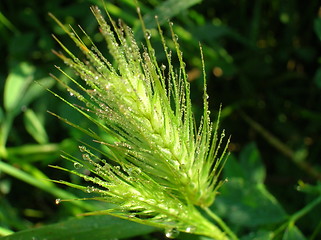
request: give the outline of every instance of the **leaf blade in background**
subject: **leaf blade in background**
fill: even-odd
[[[14,33],[18,34],[17,33],[19,32],[17,28],[12,24],[8,18],[6,18],[6,17],[1,11],[0,14],[0,23],[8,29]]]
[[[50,77],[44,77],[44,78],[37,80],[35,81],[37,82],[32,82],[23,96],[21,105],[20,106],[26,105],[27,106],[34,100],[38,98],[43,94],[47,92],[46,89],[48,89],[52,87],[55,83],[55,80]]]
[[[251,143],[247,145],[246,145],[239,156],[242,169],[244,169],[245,177],[247,181],[250,181],[256,183],[263,183],[266,176],[265,168],[263,165],[261,157],[259,152],[255,143]]]
[[[282,240],[306,240],[306,237],[304,237],[300,230],[293,224],[290,224],[286,230],[283,236]]]
[[[213,207],[215,207],[215,211],[219,213],[219,215],[228,218],[234,225],[239,226],[252,228],[272,224],[279,223],[284,220],[287,216],[285,212],[281,206],[273,196],[266,188],[264,184],[265,173],[265,169],[262,163],[260,155],[255,144],[249,143],[240,154],[238,162],[234,157],[228,160],[223,170],[224,176],[229,181],[220,188],[221,195],[217,197],[217,199]]]
[[[143,16],[143,20],[145,24],[148,29],[153,29],[157,27],[157,24],[155,20],[155,16],[159,17],[158,18],[158,22],[162,25],[165,22],[179,14],[181,12],[191,7],[196,4],[200,3],[203,0],[167,0],[158,5],[154,10],[150,11]],[[134,31],[136,40],[140,40],[143,36],[143,32],[141,28],[140,24],[134,27]]]
[[[74,219],[67,221],[32,229],[23,231],[0,238],[0,240],[26,240],[35,239],[58,240],[77,240],[100,239],[108,240],[117,239],[122,239],[132,237],[149,233],[155,230],[155,228],[150,227],[132,222],[104,215],[105,216],[91,216],[79,219]]]
[[[232,155],[227,162],[224,171],[224,177],[229,178],[237,177],[238,178],[243,178],[245,182],[263,183],[266,175],[264,166],[263,165],[260,154],[255,143],[250,143],[245,146],[240,154],[239,161]]]
[[[144,21],[146,24],[147,28],[152,28],[156,27],[156,23],[154,19],[155,16],[158,16],[159,23],[163,23],[168,20],[172,18],[178,14],[182,11],[187,9],[191,7],[196,4],[200,3],[203,0],[167,0],[162,3],[155,8],[155,9],[144,16]]]
[[[316,19],[315,18],[314,25],[314,29],[316,34],[320,41],[321,41],[321,17],[320,17]]]
[[[254,185],[251,183],[246,182],[240,178],[232,178],[220,189],[221,195],[217,199],[215,203],[215,211],[219,213],[219,215],[226,217],[235,225],[241,227],[248,227],[252,228],[270,224],[274,224],[282,222],[287,216],[285,212],[281,206],[271,194],[267,190],[263,184]]]
[[[33,66],[27,63],[23,62],[18,65],[14,66],[11,70],[8,76],[5,84],[4,95],[4,106],[7,112],[17,111],[18,106],[21,104],[21,100],[23,96],[29,85],[33,79],[33,75],[35,70]]]
[[[246,236],[242,236],[242,240],[254,240],[252,239],[261,240],[272,240],[273,238],[273,232],[264,230],[259,230],[257,231],[252,231],[248,234]]]
[[[26,129],[29,133],[39,144],[43,144],[48,143],[48,139],[49,139],[43,124],[39,118],[36,114],[32,109],[27,109],[24,113],[24,121]]]
[[[314,76],[314,81],[318,88],[321,88],[321,67],[319,67],[316,71],[315,75]]]

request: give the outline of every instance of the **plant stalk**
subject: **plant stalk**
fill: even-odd
[[[309,212],[315,207],[319,204],[321,203],[321,196],[318,197],[310,203],[289,217],[288,221],[287,221],[283,224],[273,233],[273,237],[275,237],[283,231],[288,225],[293,224]]]
[[[202,209],[209,215],[207,216],[209,216],[221,227],[224,232],[228,234],[232,240],[239,240],[239,239],[235,234],[225,223],[221,218],[214,213],[207,207]]]

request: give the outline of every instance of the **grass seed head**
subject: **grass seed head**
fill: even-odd
[[[199,128],[195,129],[196,124],[193,116],[190,95],[190,87],[180,49],[171,24],[169,24],[180,68],[174,69],[172,62],[172,55],[167,46],[158,23],[158,28],[168,65],[158,64],[150,40],[152,36],[141,20],[146,42],[145,46],[141,49],[135,40],[132,30],[121,21],[118,25],[108,16],[108,24],[97,7],[91,9],[99,25],[100,31],[106,41],[108,49],[116,64],[110,63],[104,56],[84,30],[80,27],[81,36],[72,28],[68,28],[51,15],[70,37],[82,52],[86,59],[80,61],[58,38],[54,37],[66,53],[53,52],[81,78],[81,82],[58,68],[74,84],[73,88],[62,82],[69,93],[83,103],[83,106],[75,105],[56,95],[96,125],[104,134],[85,129],[63,118],[63,120],[87,134],[95,141],[102,145],[102,149],[96,149],[92,146],[79,146],[84,158],[78,159],[68,154],[63,157],[75,164],[75,170],[61,169],[77,175],[97,186],[81,186],[66,182],[64,184],[101,195],[104,200],[117,204],[117,208],[104,211],[106,213],[130,220],[167,229],[166,235],[174,236],[179,231],[192,232],[225,240],[225,235],[214,225],[204,218],[195,206],[207,207],[213,204],[219,183],[218,176],[226,157],[226,147],[219,151],[223,136],[218,136],[218,120],[215,126],[210,122],[206,90],[206,84],[204,80],[204,104],[203,115]],[[90,176],[76,170],[80,167],[89,170]],[[83,35],[90,44],[84,44]],[[105,159],[113,160],[112,164]]]

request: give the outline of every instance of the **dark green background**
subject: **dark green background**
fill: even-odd
[[[210,104],[213,120],[222,102],[222,113],[221,125],[232,138],[230,149],[235,158],[242,162],[240,152],[250,146],[254,146],[255,151],[259,151],[267,175],[262,181],[287,213],[291,214],[305,206],[316,195],[298,192],[296,188],[298,180],[314,185],[321,180],[320,158],[321,154],[321,18],[320,1],[305,1],[296,0],[288,1],[269,0],[247,1],[243,0],[235,1],[206,0],[202,1],[169,1],[152,0],[139,2],[148,28],[155,26],[153,15],[157,14],[161,19],[165,35],[169,36],[167,19],[171,18],[181,46],[191,82],[196,118],[200,115],[202,108],[202,80],[199,41],[202,45],[205,59]],[[75,49],[47,13],[51,12],[63,22],[76,26],[80,24],[103,49],[105,46],[97,30],[97,24],[89,9],[92,4],[102,6],[101,1],[71,1],[1,0],[0,5],[0,64],[0,118],[2,127],[11,122],[10,132],[2,147],[7,150],[0,157],[3,162],[29,174],[34,181],[40,181],[39,171],[52,179],[69,179],[73,177],[49,168],[48,164],[69,165],[59,158],[61,149],[78,155],[77,144],[74,140],[83,138],[77,131],[59,121],[47,113],[47,110],[70,117],[84,126],[88,123],[74,115],[70,116],[70,110],[64,104],[42,89],[37,89],[27,100],[22,97],[21,104],[14,105],[14,109],[5,108],[5,85],[9,78],[29,79],[30,83],[25,86],[20,94],[25,96],[27,91],[37,80],[60,94],[60,87],[47,77],[50,72],[62,77],[53,65],[64,65],[52,54],[51,49],[60,49],[51,36],[52,32],[67,43],[68,48]],[[68,203],[57,206],[53,202],[59,194],[25,180],[0,168],[0,226],[15,231],[65,220],[87,208]],[[120,18],[137,30],[137,38],[141,39],[135,6],[131,0],[106,1],[108,9],[114,18]],[[303,234],[308,238],[320,224],[320,207],[297,223]],[[45,132],[37,135],[34,129],[35,122],[39,122]],[[158,39],[152,37],[156,50],[160,49]],[[253,226],[245,226],[243,232],[253,231]],[[28,110],[32,110],[37,119],[28,116]],[[78,196],[83,193],[67,189]],[[163,56],[161,51],[158,58],[162,62]],[[222,191],[222,196],[230,197]],[[256,170],[249,166],[248,171]],[[255,230],[263,228],[260,224]]]

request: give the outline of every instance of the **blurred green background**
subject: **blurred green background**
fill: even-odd
[[[265,173],[262,182],[279,203],[280,209],[290,215],[301,209],[321,193],[318,183],[321,179],[321,34],[321,2],[316,0],[300,1],[259,0],[255,1],[183,0],[179,1],[141,0],[140,5],[147,27],[151,29],[155,26],[154,15],[158,15],[165,33],[169,38],[168,19],[172,21],[183,52],[192,88],[192,95],[197,118],[202,109],[202,69],[200,57],[199,43],[202,44],[205,59],[210,106],[214,120],[222,102],[221,126],[232,138],[230,150],[236,163],[241,162],[248,152],[259,154]],[[53,32],[72,49],[76,49],[49,16],[49,11],[63,22],[74,26],[81,25],[103,50],[105,46],[97,29],[97,24],[89,9],[91,5],[103,6],[100,0],[47,1],[33,0],[0,0],[0,50],[2,54],[0,64],[0,236],[14,232],[61,221],[99,206],[77,201],[55,205],[55,198],[68,199],[83,195],[77,191],[59,186],[43,179],[67,179],[76,182],[80,180],[50,168],[49,164],[69,165],[60,158],[61,150],[77,155],[77,141],[84,138],[80,133],[51,116],[47,110],[68,118],[84,126],[88,124],[57,99],[44,89],[49,88],[69,98],[49,75],[51,72],[59,78],[63,78],[53,65],[64,66],[50,51],[60,49],[51,36]],[[114,19],[122,19],[136,31],[137,39],[142,39],[134,1],[128,0],[105,0],[107,8]],[[303,236],[317,239],[321,225],[320,214],[321,208],[317,207],[315,211],[309,212],[297,225]],[[243,235],[268,229],[282,222],[279,218],[274,222],[248,226],[235,226]],[[157,37],[153,38],[153,29],[152,36],[160,62],[164,60]],[[305,193],[298,191],[298,180],[311,185],[302,185]],[[145,235],[146,239],[162,239],[162,235]],[[244,167],[245,175],[254,169]],[[233,219],[221,213],[233,225]],[[234,171],[224,174],[233,178]],[[223,188],[221,204],[225,205]]]

